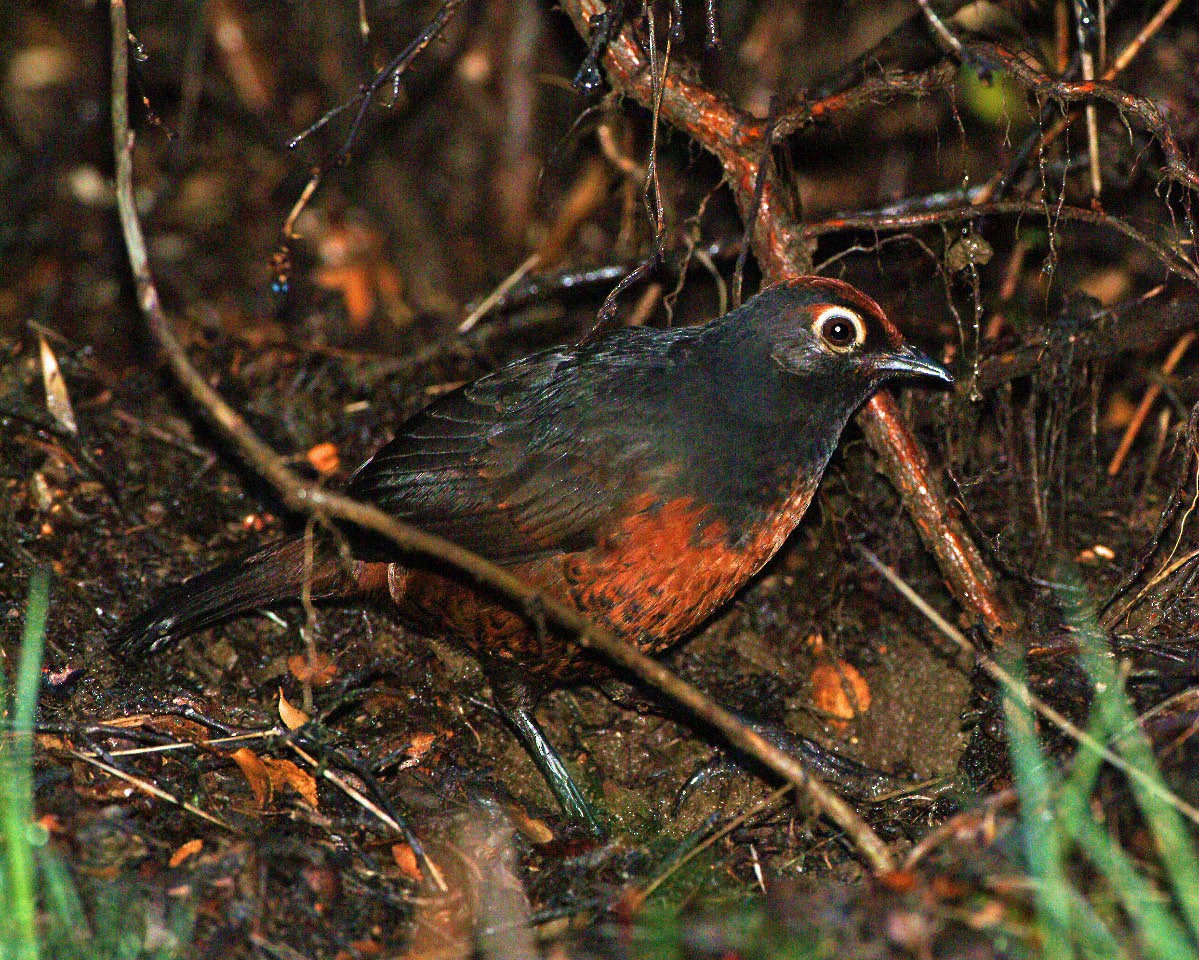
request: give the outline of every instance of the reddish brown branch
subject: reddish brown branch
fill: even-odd
[[[1164,341],[1199,327],[1199,301],[1195,300],[1192,293],[1190,298],[1142,300],[1133,301],[1108,313],[1090,329],[1071,335],[1069,343],[1074,356],[1081,361],[1113,356],[1124,351],[1149,351],[1159,348]],[[985,393],[1016,378],[1030,375],[1041,367],[1048,347],[1047,343],[1033,343],[982,359],[978,369],[975,388],[979,393]]]
[[[671,69],[662,80],[660,116],[712,153],[722,165],[745,222],[753,224],[752,248],[764,274],[772,282],[811,271],[812,238],[796,219],[787,185],[780,183],[773,168],[766,170],[762,184],[758,184],[758,164],[765,155],[766,124],[734,108],[727,101]],[[946,499],[928,467],[928,459],[898,413],[892,398],[884,393],[877,395],[858,417],[889,478],[895,484],[927,547],[934,553],[956,599],[998,637],[1007,634],[1014,624],[996,594],[994,580],[968,535],[955,508]],[[647,107],[653,95],[645,57],[628,26],[609,44],[603,60],[613,87]],[[591,18],[605,9],[599,0],[565,0],[563,7],[584,37],[588,36]],[[760,201],[755,204],[755,188],[760,188]]]
[[[922,210],[893,213],[874,212],[850,217],[842,216],[804,225],[805,233],[814,238],[824,234],[858,230],[879,233],[915,229],[997,215],[1030,215],[1056,222],[1081,222],[1120,233],[1151,253],[1170,271],[1199,287],[1199,267],[1167,242],[1149,237],[1125,221],[1101,211],[1061,204],[1016,199],[969,204],[935,210]]]
[[[957,82],[958,66],[951,62],[942,62],[927,70],[913,73],[901,72],[888,72],[867,78],[853,87],[813,101],[801,100],[791,104],[781,112],[775,127],[776,136],[784,136],[813,122],[827,120],[837,115],[868,106],[881,104],[901,97],[921,97],[950,88]]]

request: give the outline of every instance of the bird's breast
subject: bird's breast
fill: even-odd
[[[775,554],[804,515],[816,485],[801,473],[775,498],[751,513],[749,522],[732,523],[713,505],[698,495],[668,496],[649,491],[631,498],[595,543],[583,549],[558,553],[511,565],[513,572],[548,593],[575,606],[585,616],[651,654],[660,653],[698,626],[738,591]],[[387,589],[400,616],[418,629],[460,642],[490,667],[516,671],[531,684],[554,685],[588,679],[597,668],[569,638],[554,631],[539,630],[521,611],[476,591],[469,581],[393,562],[387,569]]]
[[[571,599],[583,612],[652,653],[666,648],[707,619],[771,559],[801,519],[814,492],[811,484],[797,483],[736,528],[704,501],[690,495],[661,501],[649,493],[635,500],[629,513],[591,550],[560,558],[563,583]]]

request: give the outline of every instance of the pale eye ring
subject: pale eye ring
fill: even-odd
[[[866,329],[862,318],[852,310],[838,306],[832,306],[821,311],[813,322],[812,329],[827,347],[838,353],[848,352],[862,345],[866,337]]]

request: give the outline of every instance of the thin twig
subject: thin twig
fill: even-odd
[[[1123,72],[1149,41],[1181,5],[1181,0],[1167,0],[1158,11],[1116,57],[1109,68],[1104,72],[1101,79],[1106,82],[1110,82]],[[1011,169],[997,171],[978,193],[976,203],[989,203],[1010,179]],[[1041,134],[1039,148],[1042,153],[1065,132],[1079,115],[1077,110],[1059,119],[1049,130]]]
[[[946,52],[950,54],[959,62],[963,62],[966,58],[966,54],[962,44],[932,8],[929,0],[917,0],[920,7],[933,32],[939,46]]]
[[[1170,271],[1199,287],[1199,266],[1164,242],[1153,239],[1123,220],[1100,211],[1061,204],[1048,204],[1027,200],[1012,199],[966,205],[948,208],[886,215],[869,214],[854,216],[837,217],[805,225],[804,231],[812,237],[854,230],[877,232],[905,230],[975,219],[991,215],[1030,214],[1046,217],[1052,221],[1080,222],[1111,229],[1122,234],[1148,250]]]
[[[68,753],[75,758],[95,767],[125,782],[151,796],[177,806],[195,816],[231,833],[240,834],[232,825],[188,802],[179,799],[150,781],[134,776],[87,753],[69,748]],[[114,5],[122,0],[113,0]]]
[[[470,311],[456,329],[459,334],[467,333],[501,301],[514,286],[540,265],[542,257],[535,250]]]
[[[266,730],[198,741],[186,741],[109,751],[107,755],[111,757],[123,757],[172,752],[193,749],[207,748],[278,736],[278,730],[272,727]],[[76,751],[87,756],[99,756],[96,751]]]
[[[442,873],[433,861],[424,854],[423,848],[413,843],[412,835],[406,826],[398,822],[377,804],[341,776],[300,747],[293,739],[287,738],[287,745],[322,777],[330,782],[360,806],[378,819],[411,845],[415,846],[437,889],[442,892],[448,892],[449,888]]]
[[[1162,390],[1162,382],[1155,380],[1147,388],[1135,412],[1107,469],[1108,476],[1114,476],[1119,473],[1144,422]],[[1161,377],[1170,377],[1186,353],[1197,337],[1195,331],[1189,331],[1177,341],[1162,365]]]
[[[1091,83],[1095,78],[1095,58],[1094,47],[1096,25],[1090,22],[1091,12],[1090,7],[1086,0],[1074,0],[1075,31],[1084,82]],[[1088,102],[1084,109],[1087,135],[1091,191],[1093,198],[1097,201],[1101,193],[1102,183],[1100,166],[1097,110],[1094,102]],[[1098,6],[1102,8],[1104,0],[1099,0]]]
[[[324,161],[314,166],[310,177],[293,206],[281,230],[281,243],[273,258],[277,286],[282,289],[287,287],[291,265],[291,243],[296,239],[295,224],[312,199],[328,171],[344,162],[350,155],[375,94],[390,80],[398,92],[401,77],[415,59],[445,30],[464,0],[443,0],[438,12],[406,48],[359,88],[354,96],[323,114],[319,119],[289,141],[288,148],[292,149],[346,111],[357,106],[355,115],[346,134],[337,150]],[[368,22],[364,19],[360,24],[368,30]]]
[[[794,788],[790,783],[778,788],[746,809],[742,811],[691,849],[686,854],[671,862],[667,868],[647,883],[643,890],[638,891],[639,900],[645,901],[664,883],[695,857],[709,848],[757,814],[772,807]]]

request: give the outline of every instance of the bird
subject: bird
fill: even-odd
[[[401,424],[393,437],[349,477],[343,493],[480,554],[654,656],[686,637],[733,597],[777,552],[803,518],[850,416],[879,388],[898,377],[952,384],[951,372],[908,343],[874,300],[843,280],[803,275],[768,287],[737,308],[702,324],[664,328],[628,327],[575,345],[542,350],[445,394]],[[117,627],[110,644],[125,657],[144,656],[205,627],[261,607],[298,599],[306,581],[313,599],[380,601],[407,627],[442,639],[476,657],[490,685],[494,702],[546,779],[564,813],[602,836],[603,825],[532,714],[547,689],[604,679],[606,665],[561,633],[437,560],[402,554],[388,543],[365,536],[350,539],[350,562],[331,551],[306,559],[304,538],[283,539],[168,588],[148,609]]]

